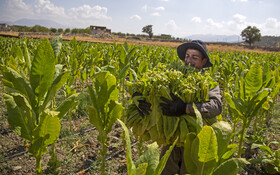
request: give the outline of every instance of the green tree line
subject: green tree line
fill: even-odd
[[[66,28],[67,29],[59,28],[49,28],[42,26],[38,25],[32,26],[34,27],[25,26],[13,25],[12,27],[11,25],[11,30],[15,32],[45,32],[65,34],[69,33],[74,34],[80,34],[84,33],[91,34],[91,31],[89,27],[85,28],[72,28],[74,29]]]

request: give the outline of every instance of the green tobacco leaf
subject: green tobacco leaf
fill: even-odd
[[[4,78],[2,79],[4,86],[14,89],[18,91],[29,99],[33,105],[35,102],[35,95],[32,91],[32,90],[25,81],[23,77],[14,70],[8,67],[1,66],[1,73],[2,73]]]
[[[192,161],[194,161],[192,157],[192,154],[191,153],[193,152],[192,148],[192,144],[195,138],[196,138],[196,134],[194,133],[188,133],[185,141],[184,148],[184,159],[187,171],[191,174],[195,174],[197,170],[197,165]]]
[[[252,96],[255,95],[256,92],[259,91],[262,86],[262,69],[260,65],[258,64],[253,64],[250,68],[249,72],[246,74],[245,79],[245,90],[246,96],[247,98]]]
[[[31,111],[25,111],[19,108],[16,103],[13,97],[14,96],[9,95],[4,93],[3,95],[5,103],[6,103],[8,115],[8,121],[11,128],[15,133],[21,137],[26,139],[30,141],[32,140],[32,131],[34,127],[31,125],[29,124],[33,122],[31,120],[30,122],[26,114],[28,113],[31,114]]]
[[[116,77],[108,72],[101,72],[96,75],[96,81],[95,86],[96,92],[98,95],[98,99],[97,97],[98,103],[95,104],[99,107],[97,108],[104,108],[105,104],[109,102],[111,101],[109,100],[118,101],[118,90],[116,87]]]
[[[76,100],[76,99],[79,94],[74,94],[70,96],[66,99],[57,107],[55,111],[58,111],[59,112],[58,117],[61,120],[66,114],[69,110],[75,107],[78,103]]]
[[[217,164],[216,161],[216,159],[213,159],[207,162],[202,162],[198,160],[200,159],[199,152],[201,148],[200,144],[200,140],[197,136],[193,141],[191,147],[191,157],[193,162],[196,166],[197,167],[196,170],[195,175],[207,175],[212,174],[213,171]]]
[[[195,104],[193,102],[193,107],[196,117],[196,132],[198,133],[202,130],[203,124],[203,120],[201,114],[198,110]]]
[[[218,157],[217,153],[218,153],[217,139],[214,131],[212,127],[206,125],[206,126],[203,127],[201,131],[197,136],[199,140],[199,149],[198,154],[200,163],[201,162],[206,162],[216,159],[214,160],[218,161]]]
[[[240,116],[244,116],[243,115],[239,109],[238,108],[234,101],[233,102],[232,97],[229,93],[225,92],[225,94],[224,92],[225,98],[228,104],[231,108],[233,110]]]
[[[92,106],[97,107],[97,102],[98,94],[97,94],[95,89],[91,86],[88,86],[88,91],[90,96],[90,100],[92,104]]]
[[[38,128],[36,128],[39,132],[39,136],[42,137],[48,136],[44,143],[46,146],[55,142],[59,136],[61,126],[60,123],[58,116],[59,112],[46,110],[41,117],[40,122]]]
[[[21,64],[23,64],[25,60],[24,61],[24,57],[21,49],[19,46],[13,45],[13,46],[10,52],[12,52],[10,54],[15,58],[16,58],[17,61]]]
[[[116,120],[121,124],[122,128],[123,128],[126,145],[126,151],[127,167],[128,175],[131,175],[133,171],[137,170],[136,169],[135,165],[132,159],[131,144],[130,137],[128,129],[124,123],[119,119]]]
[[[168,159],[172,151],[178,140],[178,138],[176,138],[176,139],[166,152],[165,154],[161,159],[156,169],[153,174],[154,175],[160,175],[163,170]]]
[[[129,71],[129,79],[130,81],[134,81],[137,80],[137,75],[134,69],[130,68]]]
[[[232,145],[228,145],[228,148],[229,150],[223,154],[222,158],[226,160],[227,159],[228,159],[233,156],[234,152],[237,150],[238,146],[238,144],[230,144]]]
[[[154,174],[155,171],[159,163],[159,150],[158,146],[156,142],[153,143],[148,145],[147,144],[147,149],[139,158],[135,164],[137,168],[139,164],[146,163],[148,164],[147,170],[146,168],[146,173],[149,174]]]
[[[59,54],[62,46],[62,34],[56,37],[51,39],[50,42],[53,49],[53,51],[56,58]]]
[[[135,175],[147,175],[145,174],[149,175],[148,174],[146,171],[146,170],[148,166],[148,163],[143,163],[139,165],[132,174]]]
[[[270,155],[273,154],[273,153],[270,148],[271,147],[261,144],[259,144],[253,143],[251,149],[259,148],[263,151]]]
[[[31,68],[31,61],[30,54],[27,47],[26,43],[24,41],[23,49],[23,53],[26,65],[28,69],[28,72],[30,72]]]
[[[56,93],[66,82],[68,77],[69,77],[70,73],[69,71],[61,73],[58,77],[54,78],[56,79],[52,82],[52,84],[47,93],[47,95],[42,106],[41,107],[41,111],[43,111],[49,102],[55,97]]]
[[[53,81],[55,69],[55,57],[51,46],[49,41],[46,39],[42,41],[42,42],[38,47],[35,53],[34,60],[33,58],[32,65],[30,75],[30,83],[33,90],[40,100],[45,96],[45,94]]]
[[[103,132],[104,127],[101,119],[98,113],[96,108],[91,106],[88,106],[89,120],[90,123],[93,124],[100,133]]]
[[[139,65],[137,73],[137,76],[140,77],[146,72],[147,72],[148,68],[148,64],[150,64],[146,61],[141,61],[141,63]]]
[[[124,109],[122,106],[122,104],[115,101],[111,101],[109,105],[109,110],[107,122],[108,122],[106,127],[106,131],[108,134],[111,130],[113,125],[116,121],[117,119],[121,118],[122,113]]]
[[[233,131],[231,125],[227,122],[223,121],[219,121],[210,126],[214,129],[218,143],[218,157],[220,158],[226,152],[227,148],[228,145],[231,138],[231,135]]]
[[[128,73],[130,66],[129,64],[125,66],[120,72],[118,76],[118,79],[124,78]]]
[[[243,158],[233,158],[231,159],[230,159],[226,161],[221,164],[214,170],[213,175],[232,175],[237,173],[240,168],[241,168],[247,164],[251,164]]]
[[[34,131],[34,132],[33,136],[34,140],[31,144],[29,150],[34,156],[35,157],[40,157],[47,151],[46,147],[51,144],[55,142],[59,136],[61,126],[59,120],[58,116],[57,118],[58,112],[52,111],[44,111],[44,112],[41,117],[40,122],[38,126]]]

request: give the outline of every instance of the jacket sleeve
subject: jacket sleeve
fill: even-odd
[[[197,103],[195,104],[197,108],[200,112],[203,118],[211,118],[215,117],[220,114],[221,114],[222,110],[222,100],[221,98],[219,86],[216,86],[216,87],[210,90],[209,93],[209,100],[210,101]],[[192,106],[192,104],[187,104],[188,107],[190,111],[190,114],[188,115],[195,116],[194,110]]]

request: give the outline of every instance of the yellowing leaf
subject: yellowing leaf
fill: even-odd
[[[215,133],[212,127],[208,126],[204,126],[201,131],[197,136],[199,139],[199,149],[198,154],[200,163],[201,162],[206,162],[216,159],[214,160],[218,161],[218,157],[217,152],[218,154],[217,139]]]

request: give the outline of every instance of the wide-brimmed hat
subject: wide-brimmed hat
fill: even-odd
[[[186,50],[190,48],[193,49],[199,50],[204,56],[207,60],[206,64],[203,67],[203,68],[212,67],[213,65],[210,60],[208,55],[207,54],[207,50],[206,45],[203,41],[199,40],[193,40],[190,42],[182,44],[177,47],[177,53],[180,59],[184,61],[185,59]]]

